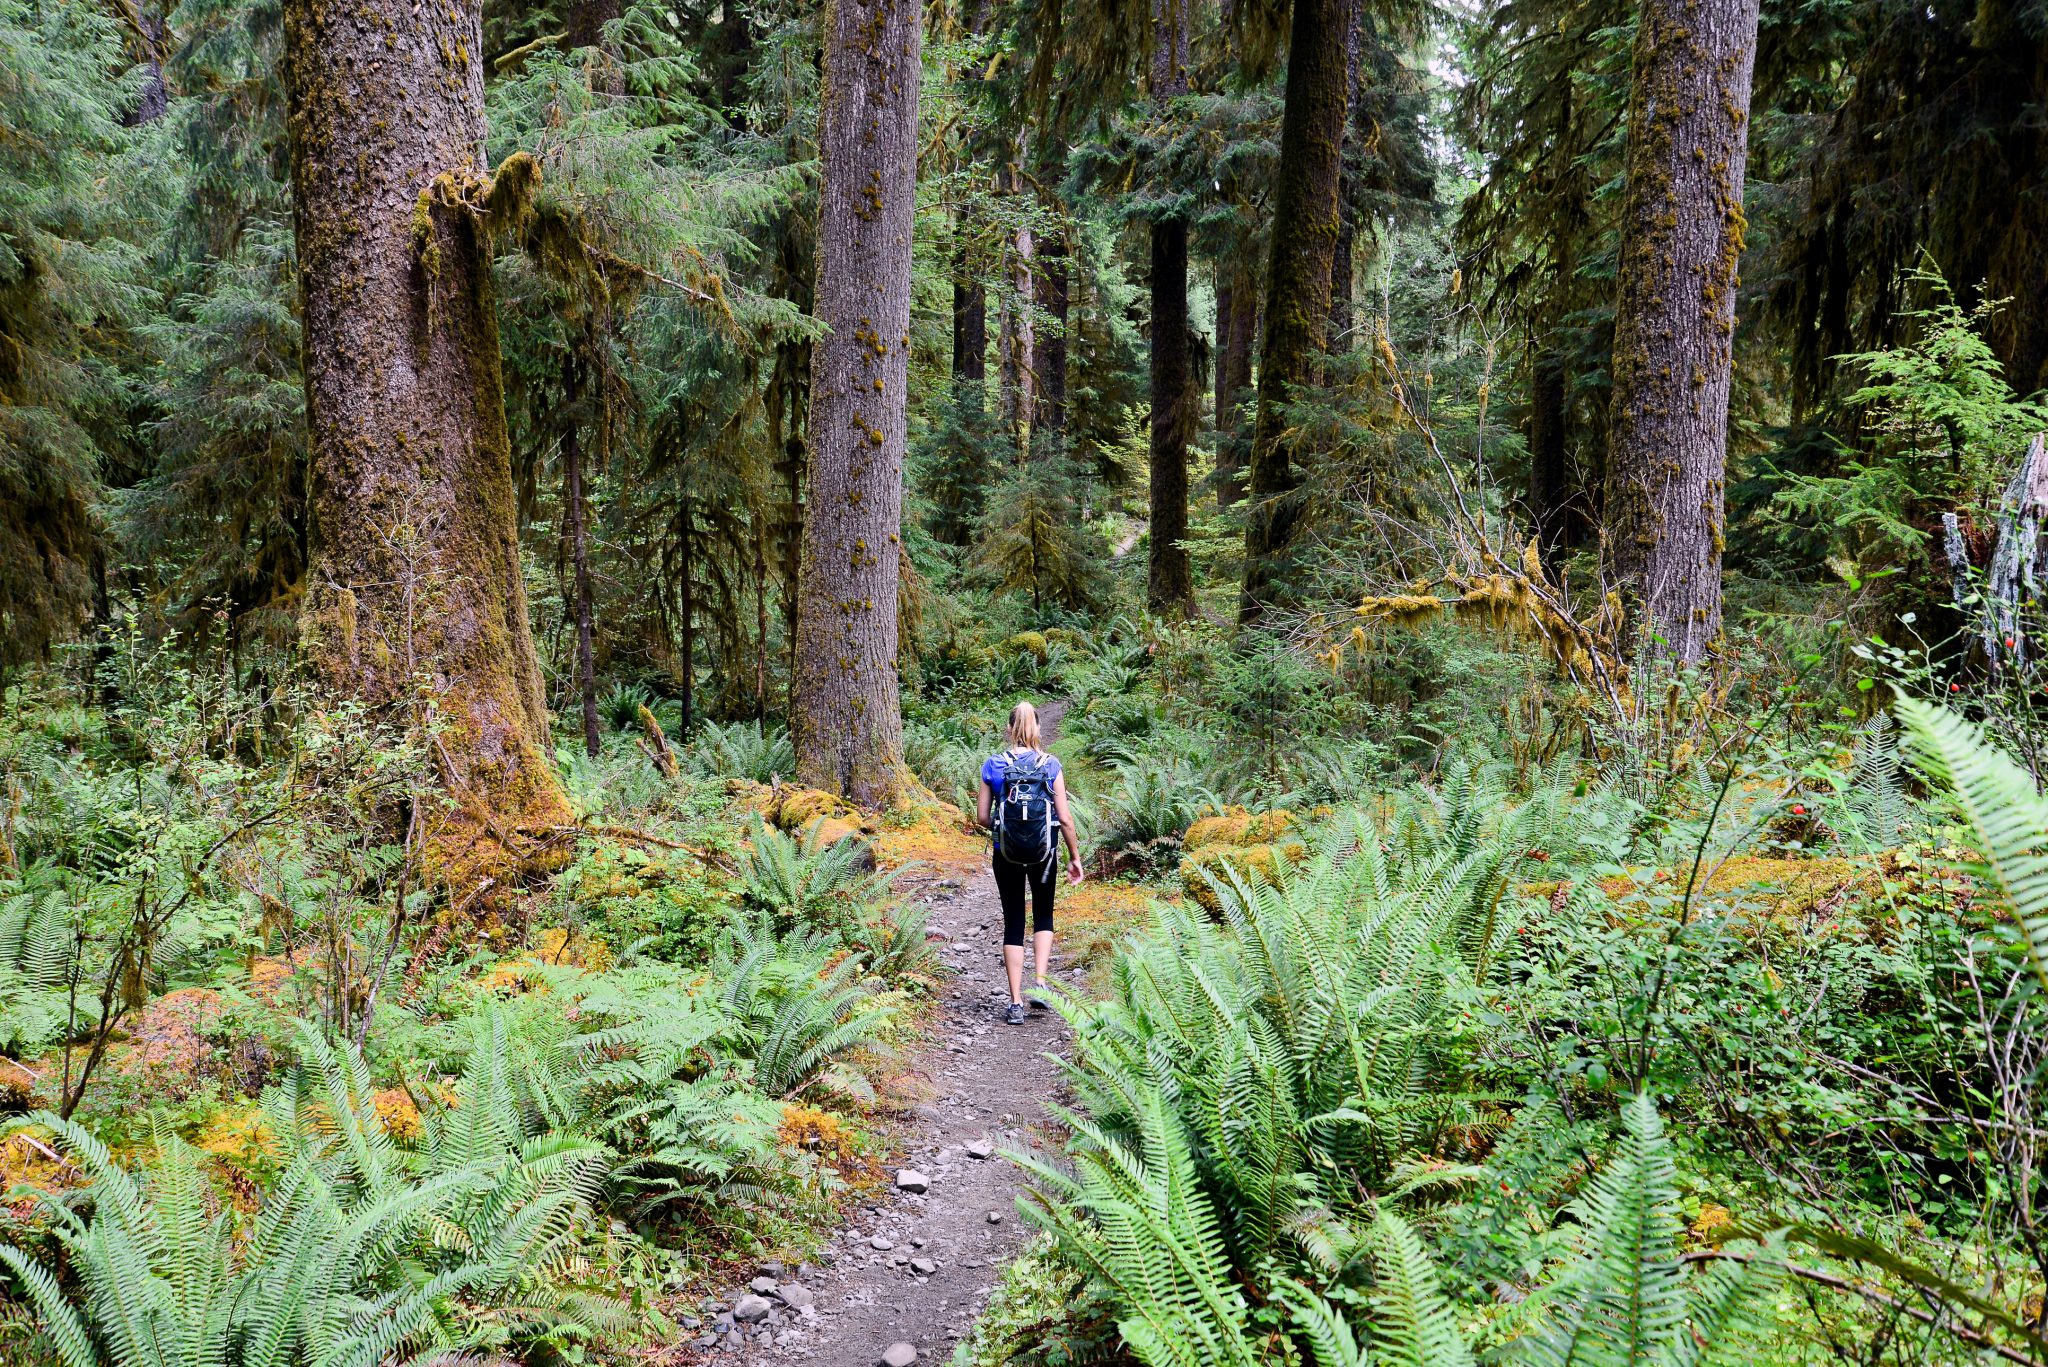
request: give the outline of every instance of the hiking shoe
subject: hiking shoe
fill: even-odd
[[[1025,1007],[1020,1003],[1011,1003],[1007,1009],[1005,1017],[1005,1023],[1011,1025],[1022,1025],[1025,1021]]]

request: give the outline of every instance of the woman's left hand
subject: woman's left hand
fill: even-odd
[[[1085,876],[1083,865],[1078,857],[1071,857],[1068,863],[1067,870],[1070,883],[1079,883]]]

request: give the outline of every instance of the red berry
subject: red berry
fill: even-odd
[[[2015,648],[2015,642],[2013,637],[2005,637],[2004,644],[2007,649],[2011,649]]]
[[[1801,816],[1806,815],[1806,809],[1803,804],[1796,803],[1791,805],[1791,810],[1794,815]]]
[[[1949,692],[1954,693],[1960,691],[1960,684],[1953,682],[1949,686]]]

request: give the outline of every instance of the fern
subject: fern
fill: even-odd
[[[1901,696],[1896,703],[1914,757],[1930,778],[1948,788],[1980,854],[1980,873],[2008,906],[2022,930],[2029,964],[2044,987],[2048,987],[2048,801],[2038,794],[2028,773],[1985,739],[1978,730],[1956,714],[1912,697]]]

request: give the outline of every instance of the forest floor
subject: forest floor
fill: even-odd
[[[734,1286],[696,1330],[682,1359],[731,1363],[804,1363],[824,1367],[875,1367],[895,1345],[910,1344],[919,1363],[943,1362],[971,1328],[1002,1271],[1029,1236],[1015,1206],[1024,1178],[1002,1149],[1056,1150],[1058,1134],[1044,1108],[1059,1086],[1057,1058],[1068,1048],[1069,1032],[1057,1011],[1031,1010],[1022,1028],[1003,1024],[1008,997],[1001,957],[1002,912],[982,839],[962,836],[943,860],[922,848],[921,866],[897,886],[930,907],[929,928],[953,972],[918,1048],[906,1060],[906,1106],[891,1174],[898,1181],[849,1209],[849,1219],[812,1262],[794,1268],[765,1264],[747,1286]],[[1049,976],[1062,987],[1080,991],[1087,970],[1055,953]],[[1065,706],[1055,701],[1041,713],[1049,744]]]

